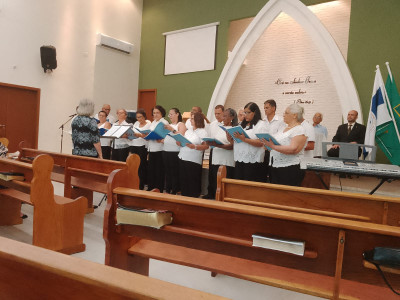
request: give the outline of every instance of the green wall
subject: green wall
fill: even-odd
[[[189,111],[193,105],[200,105],[206,113],[214,89],[227,58],[227,38],[230,21],[255,16],[267,2],[266,0],[254,0],[248,1],[234,0],[144,0],[143,13],[139,89],[157,89],[157,103],[168,109],[172,107],[177,107],[183,111]],[[348,64],[358,91],[364,116],[364,123],[367,120],[373,84],[375,65],[380,64],[385,81],[387,74],[385,62],[389,61],[393,72],[399,83],[400,79],[400,0],[352,0],[348,55]],[[220,21],[217,40],[216,70],[167,76],[163,76],[165,39],[162,33],[209,23]],[[322,0],[302,0],[303,4],[310,5],[326,2]],[[380,162],[386,162],[381,153],[377,153]]]
[[[189,111],[193,105],[201,106],[206,113],[214,89],[227,58],[228,32],[230,21],[255,16],[267,2],[266,0],[254,0],[248,1],[236,0],[144,0],[142,29],[139,89],[157,89],[157,103],[167,108],[177,107],[182,111]],[[208,71],[173,75],[163,76],[164,62],[165,39],[162,33],[209,23],[217,22],[221,22],[218,28],[217,45],[216,70]],[[318,0],[302,1],[308,5],[316,4],[329,1]]]

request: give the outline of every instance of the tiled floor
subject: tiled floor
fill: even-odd
[[[252,300],[283,299],[294,299],[298,300],[307,299],[320,299],[314,297],[272,287],[246,281],[218,274],[215,278],[210,276],[210,272],[167,263],[155,260],[151,260],[150,265],[150,276],[159,279],[186,286],[200,290],[234,299]],[[100,208],[96,209],[94,213],[85,216],[84,239],[87,251],[73,255],[78,257],[102,264],[104,263],[105,247],[102,235],[103,225],[103,216],[105,204],[104,201]],[[30,244],[32,241],[32,222],[33,208],[28,205],[23,205],[22,211],[29,216],[21,225],[0,227],[0,236],[6,237]],[[63,186],[59,184],[55,184],[55,193],[61,195],[63,191]],[[98,204],[102,196],[101,194],[96,194],[94,203]]]

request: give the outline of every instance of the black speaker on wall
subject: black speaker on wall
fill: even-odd
[[[41,60],[41,64],[45,72],[48,70],[52,71],[52,70],[57,68],[56,52],[56,48],[53,46],[41,46],[40,48]]]

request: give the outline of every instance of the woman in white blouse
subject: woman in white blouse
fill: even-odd
[[[260,110],[257,104],[253,102],[249,102],[244,108],[245,118],[240,125],[249,137],[247,139],[244,134],[235,133],[235,137],[241,140],[240,143],[235,141],[234,146],[235,174],[235,179],[252,181],[265,182],[267,179],[265,166],[263,165],[265,153],[263,143],[257,138],[256,133],[265,133],[266,129],[266,124],[262,119]]]
[[[177,194],[180,190],[179,167],[179,160],[178,156],[180,149],[175,140],[171,136],[167,135],[164,140],[163,153],[163,157],[165,172],[165,189],[167,193],[173,194]],[[184,135],[186,131],[186,127],[184,123],[182,123],[182,116],[178,108],[172,108],[169,112],[168,116],[171,122],[172,123],[164,127],[173,133],[179,133]]]
[[[111,123],[107,121],[107,114],[105,111],[101,111],[98,113],[98,117],[99,121],[98,125],[100,136],[101,136],[108,130],[112,127]],[[100,142],[102,150],[102,153],[103,159],[110,159],[111,155],[111,139],[109,138],[102,138],[100,137]]]
[[[163,140],[148,140],[148,154],[149,152],[148,161],[148,191],[156,188],[163,192],[164,188],[164,184],[165,176],[163,160],[162,154],[163,148]],[[153,109],[153,121],[150,126],[149,130],[154,130],[159,123],[163,123],[165,125],[169,125],[168,121],[164,119],[166,112],[164,108],[160,105],[156,105]]]
[[[301,183],[304,177],[304,171],[300,169],[300,158],[304,152],[304,150],[307,140],[304,128],[301,124],[303,117],[304,109],[297,104],[292,104],[286,108],[283,119],[287,126],[279,130],[274,136],[280,145],[274,145],[272,141],[267,141],[263,138],[263,143],[267,146],[271,148],[271,160],[272,164],[271,173],[271,183],[295,186],[300,186]]]
[[[192,129],[187,130],[184,136],[192,143],[180,148],[179,156],[180,160],[179,165],[181,193],[184,196],[199,197],[201,193],[201,180],[203,157],[204,150],[208,149],[208,145],[201,139],[207,137],[207,132],[205,129],[203,114],[198,112],[191,115],[191,121]],[[178,141],[177,145],[181,145]]]
[[[130,153],[137,154],[140,158],[140,164],[138,172],[139,178],[140,180],[139,189],[143,190],[144,186],[147,182],[147,148],[148,142],[144,139],[145,135],[134,129],[135,133],[134,134],[136,138],[130,141]],[[146,112],[142,109],[138,109],[136,113],[136,117],[137,121],[133,124],[134,128],[140,129],[142,131],[150,129],[151,122],[146,119]]]
[[[217,179],[218,169],[221,165],[226,166],[227,174],[227,178],[234,178],[234,167],[235,165],[233,149],[233,139],[228,140],[227,134],[224,130],[217,126],[213,135],[214,138],[223,143],[222,145],[215,142],[206,142],[209,146],[213,147],[213,156],[211,165],[209,167],[209,171],[211,174],[211,179],[209,176],[209,180],[213,180],[214,184],[210,184],[214,189],[210,192],[209,199],[215,199],[216,188],[217,184]],[[223,113],[223,120],[222,120],[224,128],[230,128],[238,125],[238,119],[237,114],[235,110],[231,108],[226,108]]]
[[[115,139],[113,143],[112,155],[112,160],[122,161],[125,162],[129,154],[129,139],[128,141],[127,136],[126,134],[121,137],[122,138]],[[117,112],[117,116],[118,120],[112,125],[115,126],[124,125],[129,126],[130,124],[126,122],[127,114],[126,110],[124,109],[118,109]]]

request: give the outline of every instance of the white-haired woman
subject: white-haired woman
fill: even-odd
[[[286,127],[281,128],[274,136],[280,145],[276,145],[271,141],[262,140],[265,145],[271,148],[271,160],[272,164],[271,173],[271,183],[295,186],[300,186],[301,183],[304,177],[304,172],[300,168],[300,159],[304,151],[307,140],[303,126],[300,125],[303,118],[304,109],[297,104],[292,104],[285,109],[283,119],[286,124]]]
[[[89,116],[93,115],[94,109],[94,103],[87,99],[84,99],[80,101],[79,105],[76,110],[77,115],[72,122],[71,126],[72,130],[72,137],[73,147],[72,154],[82,156],[103,158],[102,155],[99,132],[96,120]]]

